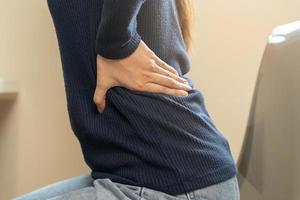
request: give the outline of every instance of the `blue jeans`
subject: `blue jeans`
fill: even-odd
[[[236,176],[223,182],[189,192],[177,195],[171,195],[145,187],[135,186],[113,182],[107,178],[93,180],[89,173],[84,175],[80,176],[57,182],[39,189],[15,198],[12,200],[42,200],[46,199],[51,200],[240,200],[239,184]]]

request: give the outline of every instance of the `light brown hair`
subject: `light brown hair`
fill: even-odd
[[[193,17],[192,0],[176,0],[176,5],[178,13],[179,21],[181,28],[181,32],[182,30],[183,37],[187,50],[189,51],[191,46],[192,40],[192,31]]]

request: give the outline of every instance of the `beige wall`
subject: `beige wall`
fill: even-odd
[[[18,80],[20,84],[20,94],[12,116],[8,120],[5,124],[8,124],[6,130],[0,131],[0,200],[8,199],[10,196],[24,193],[52,182],[88,172],[88,168],[85,165],[80,151],[80,147],[71,130],[70,125],[68,120],[62,73],[57,44],[53,27],[46,4],[46,1],[36,0],[25,1],[13,0],[8,1],[0,0],[0,77],[12,80]]]
[[[24,1],[12,0],[8,1],[0,0],[0,77],[10,80],[18,80],[20,84],[20,93],[17,101],[14,106],[0,105],[0,200],[24,193],[53,182],[84,173],[89,171],[83,160],[78,142],[71,130],[67,115],[65,95],[58,49],[52,22],[48,11],[46,1],[36,0]],[[235,159],[238,155],[245,129],[253,90],[259,64],[268,35],[274,26],[296,20],[300,18],[298,9],[300,2],[295,0],[263,0],[243,1],[239,0],[231,1],[212,1],[194,0],[195,4],[196,17],[194,49],[191,55],[192,69],[189,74],[194,80],[198,88],[204,92],[206,105],[212,117],[219,128],[229,140]],[[4,106],[10,110],[3,110]]]

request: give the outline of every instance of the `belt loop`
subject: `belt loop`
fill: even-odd
[[[195,195],[194,196],[194,191],[189,192],[187,194],[188,200],[190,200],[194,199]]]
[[[144,200],[143,196],[144,194],[143,195],[144,191],[144,186],[141,186],[140,191],[140,195],[139,193],[140,199],[140,200]]]

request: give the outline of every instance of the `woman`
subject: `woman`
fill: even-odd
[[[85,161],[91,169],[91,174],[52,185],[33,192],[19,199],[101,199],[105,200],[124,199],[196,199],[219,200],[239,200],[239,190],[236,175],[237,169],[231,153],[228,141],[215,126],[205,107],[203,94],[196,89],[191,79],[184,76],[190,69],[188,53],[191,39],[190,20],[190,3],[186,0],[48,0],[48,4],[55,26],[60,49],[68,106],[68,110],[72,128],[81,145]]]

